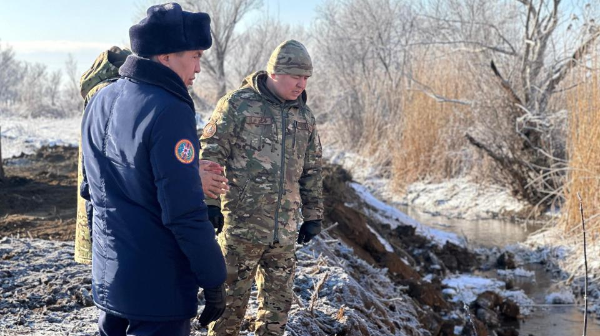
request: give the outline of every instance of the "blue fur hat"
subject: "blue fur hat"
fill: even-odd
[[[205,50],[210,48],[212,44],[212,40],[210,30],[210,16],[206,13],[201,12],[195,13],[184,11],[178,3],[168,3],[166,4],[151,6],[147,11],[147,17],[131,27],[129,31],[132,52],[144,57],[190,50]]]

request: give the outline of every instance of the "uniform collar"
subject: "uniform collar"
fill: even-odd
[[[151,60],[134,55],[129,55],[126,60],[119,70],[119,74],[122,76],[131,78],[139,81],[158,86],[170,92],[185,102],[194,110],[194,103],[188,92],[187,88],[179,76],[173,71],[167,67]]]

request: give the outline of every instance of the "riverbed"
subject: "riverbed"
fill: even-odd
[[[534,273],[533,277],[514,277],[513,284],[522,290],[536,303],[532,312],[528,317],[508,324],[515,327],[521,335],[546,336],[583,335],[583,300],[578,298],[574,304],[546,304],[546,295],[556,291],[557,280],[552,278],[551,274],[547,272],[544,265],[538,264],[527,264],[519,267]],[[503,248],[509,245],[525,241],[532,233],[541,228],[541,224],[519,223],[509,220],[478,220],[448,219],[441,216],[434,216],[420,212],[409,207],[400,207],[399,209],[418,221],[433,228],[455,233],[466,239],[469,246],[473,248],[481,247],[488,248]],[[600,336],[600,321],[593,316],[588,315],[588,321],[587,336]],[[496,269],[484,272],[478,272],[479,275],[501,279],[497,274]]]

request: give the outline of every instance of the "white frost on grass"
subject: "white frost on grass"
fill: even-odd
[[[459,178],[437,183],[431,183],[417,182],[410,185],[407,190],[405,197],[405,202],[426,212],[435,215],[442,214],[446,217],[472,219],[489,219],[521,212],[528,208],[526,203],[518,200],[506,189],[496,185],[484,185],[472,181],[467,178]]]
[[[394,253],[394,250],[390,243],[378,233],[369,225],[367,223],[367,226],[371,232],[375,235],[388,252]],[[407,265],[409,264],[405,262]]]
[[[2,142],[2,158],[10,158],[14,156],[18,156],[22,153],[29,154],[33,153],[42,146],[70,146],[77,147],[79,142],[81,123],[81,116],[66,118],[29,118],[0,116],[0,122]],[[204,128],[206,118],[201,115],[210,115],[210,112],[204,110],[203,114],[196,114],[197,129]]]
[[[498,294],[502,297],[510,299],[520,306],[521,314],[528,315],[531,311],[531,307],[535,303],[521,290],[505,290],[506,283],[499,280],[480,277],[468,274],[461,274],[448,277],[441,282],[446,288],[443,293],[452,297],[452,302],[464,302],[469,304],[476,300],[478,295],[486,291],[492,291]]]
[[[32,119],[13,117],[8,117],[0,116],[0,125],[2,133],[2,158],[8,158],[22,154],[20,153],[30,154],[34,153],[37,149],[43,146],[78,146],[81,123],[81,117],[76,117],[60,119],[46,118],[38,118]]]
[[[324,148],[323,157],[333,164],[338,164],[350,171],[354,179],[366,187],[378,197],[384,199],[392,204],[407,205],[426,213],[437,216],[441,215],[445,217],[475,220],[476,219],[492,219],[524,211],[528,208],[527,204],[513,197],[509,190],[496,185],[485,185],[471,181],[467,178],[460,178],[448,180],[441,183],[417,182],[410,185],[404,195],[399,194],[392,186],[391,180],[383,167],[372,160],[348,151],[341,150],[333,145],[329,145]]]
[[[575,297],[572,292],[565,290],[564,290],[560,292],[556,292],[548,294],[545,298],[545,302],[548,304],[571,304],[575,303]]]
[[[427,227],[405,214],[401,211],[377,199],[363,186],[357,183],[351,182],[351,186],[367,205],[376,210],[377,211],[370,211],[370,209],[366,209],[369,216],[373,216],[379,222],[388,224],[392,229],[396,228],[399,224],[408,225],[416,228],[416,233],[423,236],[427,237],[442,247],[448,241],[460,246],[464,246],[464,241],[457,236],[456,234]]]
[[[486,291],[501,292],[505,287],[505,283],[502,281],[494,279],[490,279],[472,275],[465,274],[457,275],[446,278],[441,283],[454,291],[445,291],[445,293],[450,294],[453,292],[457,293],[452,298],[452,302],[460,302],[460,301],[468,303],[475,301],[478,295]]]
[[[505,278],[512,279],[515,277],[530,278],[534,278],[535,274],[535,272],[526,270],[522,268],[518,267],[520,268],[504,270],[498,269],[497,272],[498,275]]]

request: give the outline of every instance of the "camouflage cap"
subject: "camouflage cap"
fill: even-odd
[[[287,40],[279,45],[272,53],[268,62],[267,71],[270,74],[283,74],[307,76],[311,76],[313,68],[310,56],[307,50],[303,44],[295,40]]]

